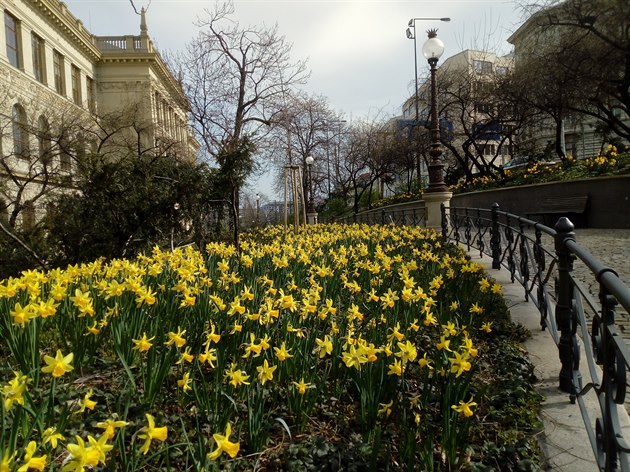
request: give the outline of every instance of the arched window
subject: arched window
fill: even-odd
[[[14,104],[12,112],[12,124],[13,132],[14,154],[21,157],[28,158],[29,150],[29,139],[27,125],[27,119],[26,114],[22,106],[18,104]]]
[[[51,135],[50,126],[47,119],[41,114],[38,120],[38,136],[39,158],[41,162],[45,165],[49,165],[52,161],[52,152]]]

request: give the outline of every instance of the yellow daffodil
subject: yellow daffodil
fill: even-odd
[[[145,441],[140,450],[145,456],[148,452],[152,441],[155,440],[163,442],[167,439],[168,434],[168,430],[166,426],[160,427],[155,427],[155,424],[153,416],[149,414],[145,414],[147,419],[148,425],[142,428],[140,434],[138,434],[138,438]]]
[[[50,427],[43,431],[42,436],[42,442],[44,445],[51,444],[52,448],[56,450],[58,443],[59,440],[65,440],[65,438],[62,434],[58,433],[55,427]]]
[[[11,409],[14,403],[24,406],[24,394],[26,393],[28,384],[31,380],[26,376],[14,371],[14,378],[9,381],[7,385],[3,386],[1,391],[4,401],[4,407],[7,411]]]
[[[145,331],[140,339],[131,339],[134,344],[133,349],[139,352],[146,352],[150,350],[152,346],[152,342],[155,338],[155,336],[148,338]]]
[[[93,400],[91,400],[91,396],[93,395],[93,389],[90,389],[85,395],[81,401],[81,405],[79,409],[75,413],[75,414],[79,414],[84,412],[86,409],[93,410],[97,404],[97,402]]]
[[[331,355],[333,348],[333,344],[331,339],[329,335],[325,335],[323,340],[317,338],[315,339],[316,345],[314,352],[319,354],[319,358],[323,358],[327,355]]]
[[[439,350],[445,350],[450,352],[451,350],[449,346],[450,346],[450,339],[446,339],[446,338],[443,334],[440,338],[440,342],[436,344],[436,348]]]
[[[483,277],[479,282],[479,286],[480,292],[484,293],[485,292],[489,289],[491,284],[490,283],[486,277]]]
[[[377,413],[378,416],[383,416],[387,417],[391,415],[392,410],[393,400],[388,403],[380,403],[379,406]]]
[[[274,372],[277,368],[277,366],[269,366],[268,361],[265,359],[262,366],[257,367],[258,374],[258,378],[263,386],[267,381],[272,381]]]
[[[418,361],[419,366],[422,368],[426,367],[431,370],[433,369],[432,365],[430,364],[433,362],[429,359],[427,359],[427,353],[425,353],[422,358],[421,357]]]
[[[455,374],[458,378],[461,374],[470,370],[472,366],[468,359],[468,353],[461,354],[457,352],[453,352],[454,357],[448,359],[451,364],[450,372]]]
[[[179,348],[183,347],[186,343],[186,339],[183,337],[187,330],[182,330],[181,327],[178,327],[177,333],[171,332],[168,333],[169,340],[164,343],[167,345],[171,345],[175,344]]]
[[[229,379],[228,383],[236,387],[242,385],[247,385],[251,384],[247,381],[249,379],[249,375],[244,371],[239,368],[236,363],[232,363],[230,369],[225,371],[225,379]]]
[[[108,419],[103,422],[96,423],[96,427],[104,430],[103,434],[108,440],[112,440],[114,438],[116,429],[126,427],[129,423],[125,421],[110,419]]]
[[[292,383],[296,388],[298,392],[301,396],[305,394],[307,389],[311,388],[312,384],[310,383],[306,383],[302,377],[299,382],[292,382]]]
[[[177,384],[179,388],[180,388],[185,392],[192,390],[191,384],[192,380],[190,378],[190,374],[191,373],[187,372],[183,375],[182,379],[177,380]]]
[[[206,348],[206,350],[202,353],[198,355],[198,359],[200,363],[207,363],[213,368],[215,367],[214,363],[217,359],[216,353],[216,349],[212,348]]]
[[[389,370],[388,371],[388,375],[392,375],[401,376],[403,371],[401,362],[399,360],[395,359],[393,363],[388,366]]]
[[[477,406],[477,403],[473,402],[471,397],[471,399],[467,402],[460,401],[458,405],[452,405],[452,409],[456,411],[466,417],[470,417],[474,414],[471,408],[472,407]]]
[[[62,376],[66,373],[71,371],[75,368],[71,365],[74,355],[75,354],[71,353],[65,356],[61,352],[61,350],[57,350],[55,358],[47,355],[44,356],[44,361],[47,365],[40,370],[45,373],[50,373],[53,377],[57,378]]]
[[[23,328],[34,318],[38,316],[37,310],[36,312],[30,304],[28,304],[24,307],[18,302],[10,313],[13,318],[14,324],[18,325]]]
[[[217,447],[213,452],[209,453],[207,457],[211,460],[215,460],[219,458],[224,451],[227,454],[232,458],[236,457],[240,449],[240,442],[232,442],[229,440],[231,433],[231,426],[228,422],[225,435],[222,435],[217,433],[213,434],[213,437]]]
[[[184,351],[183,353],[182,351],[180,358],[176,363],[178,365],[184,363],[190,363],[194,360],[194,356],[190,351],[190,347],[186,347]]]
[[[280,347],[281,348],[275,347],[274,346],[274,350],[279,361],[282,362],[289,358],[294,357],[292,356],[294,355],[290,354],[290,349],[286,348],[285,342],[283,342]]]
[[[88,440],[90,444],[90,448],[98,453],[99,457],[99,461],[102,465],[106,463],[106,453],[112,450],[114,446],[106,443],[108,439],[106,435],[103,435],[97,440],[91,436],[88,435]]]
[[[90,446],[86,447],[84,441],[80,436],[76,436],[76,444],[71,443],[67,445],[67,449],[70,455],[62,469],[63,472],[73,471],[74,472],[81,472],[85,471],[85,467],[90,468],[97,466],[101,457],[100,451]]]
[[[399,356],[404,364],[408,362],[412,362],[416,359],[417,355],[417,349],[410,341],[406,341],[406,343],[399,342],[397,344],[400,351],[395,354],[398,358]]]
[[[368,362],[367,356],[362,352],[351,345],[348,350],[342,353],[342,360],[349,369],[353,367],[358,370],[361,370],[361,365]]]
[[[30,469],[34,469],[39,471],[43,471],[46,466],[47,454],[39,457],[35,457],[35,453],[37,448],[37,445],[35,441],[30,441],[25,449],[25,454],[22,465],[18,468],[18,472],[26,472]]]

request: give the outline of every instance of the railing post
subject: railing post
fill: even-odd
[[[446,241],[448,237],[448,222],[447,218],[446,207],[444,203],[440,203],[441,219],[441,224],[442,238],[445,242]]]
[[[383,208],[381,211],[381,224],[384,225],[385,225],[385,211]]]
[[[571,403],[575,403],[576,395],[576,388],[573,382],[573,371],[579,369],[579,351],[575,333],[577,328],[574,316],[574,289],[571,274],[575,257],[566,246],[566,241],[575,241],[574,226],[568,218],[562,216],[554,227],[556,234],[554,238],[554,246],[558,261],[558,290],[555,314],[557,328],[561,332],[558,346],[561,369],[559,376],[559,388],[570,394]]]
[[[499,217],[498,213],[499,209],[499,204],[495,202],[491,208],[491,215],[492,223],[490,245],[491,245],[492,263],[492,269],[501,269],[501,264],[500,260],[501,256],[501,239],[499,225]]]

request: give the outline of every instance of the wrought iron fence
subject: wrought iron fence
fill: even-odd
[[[504,267],[510,272],[511,281],[522,284],[525,299],[532,301],[539,311],[541,328],[548,330],[558,349],[561,366],[559,376],[559,388],[569,394],[569,400],[579,406],[596,461],[600,471],[630,471],[630,445],[624,435],[619,414],[625,407],[628,369],[630,365],[630,350],[615,322],[618,312],[630,313],[630,290],[619,278],[615,270],[604,265],[576,242],[574,226],[567,217],[560,218],[553,228],[523,217],[499,210],[499,205],[495,204],[490,208],[472,208],[442,207],[442,238],[464,245],[467,249],[491,257],[493,270]],[[421,214],[408,219],[409,208],[403,211],[384,208],[361,217],[353,214],[346,222],[381,224],[424,224],[424,208],[415,209]],[[599,292],[594,296],[580,279],[575,276],[573,264],[580,260],[599,285]],[[595,395],[598,404],[597,417],[592,421],[585,403],[586,395]],[[582,339],[588,376],[584,382],[580,369],[580,350],[578,337]]]
[[[593,451],[600,471],[630,470],[630,446],[624,435],[618,414],[625,406],[627,387],[627,372],[630,365],[630,351],[615,321],[618,307],[630,313],[630,289],[624,285],[612,268],[606,267],[577,242],[573,224],[564,216],[552,228],[520,216],[500,211],[496,203],[491,209],[442,207],[442,234],[444,238],[465,245],[469,251],[474,250],[491,257],[494,270],[504,267],[510,272],[511,280],[519,282],[523,286],[525,299],[531,299],[539,311],[541,328],[548,329],[559,351],[561,366],[559,377],[559,388],[568,393],[571,403],[578,403]],[[599,284],[597,300],[574,274],[574,262],[580,260]],[[584,402],[585,395],[597,396],[598,416],[593,423]],[[580,355],[578,336],[582,339],[586,360],[588,376],[585,384],[579,369]]]
[[[336,218],[336,222],[345,223],[374,224],[391,224],[411,226],[425,226],[425,208],[420,205],[412,205],[406,204],[396,206],[373,209],[350,215]]]

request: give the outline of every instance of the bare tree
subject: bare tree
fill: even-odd
[[[527,99],[541,110],[549,114],[560,127],[562,120],[573,113],[590,116],[597,120],[606,128],[625,140],[630,140],[630,123],[627,118],[630,113],[630,17],[626,0],[568,0],[559,4],[548,2],[527,5],[533,13],[517,51],[517,71]],[[557,148],[558,154],[562,155],[562,150]],[[556,139],[558,147],[561,139]]]
[[[318,96],[311,96],[303,92],[297,91],[286,97],[284,112],[275,119],[277,124],[266,143],[267,151],[271,153],[271,157],[277,168],[277,181],[280,182],[284,167],[288,165],[301,165],[304,174],[302,179],[304,187],[304,195],[308,193],[307,185],[309,181],[306,172],[306,157],[310,155],[314,157],[315,161],[313,165],[312,176],[315,189],[323,189],[328,187],[329,179],[333,178],[330,174],[331,149],[334,145],[334,141],[338,136],[339,125],[342,121],[333,111],[324,97]],[[328,194],[322,190],[322,194]]]
[[[364,121],[353,125],[347,135],[347,146],[345,158],[341,161],[339,170],[340,178],[338,185],[343,194],[352,197],[354,213],[358,212],[361,200],[366,196],[368,208],[371,204],[371,199],[375,184],[382,178],[390,174],[395,168],[399,155],[395,143],[395,131],[381,122],[375,121]]]
[[[237,147],[240,139],[247,134],[255,145],[266,134],[269,126],[274,124],[283,107],[283,97],[292,87],[305,82],[307,76],[305,62],[292,62],[290,55],[292,46],[278,32],[278,28],[254,27],[244,28],[229,17],[234,11],[232,2],[219,4],[213,11],[207,11],[208,17],[199,21],[200,33],[188,46],[178,65],[185,73],[185,91],[190,101],[193,124],[208,154],[213,157],[223,150]]]
[[[457,164],[448,173],[464,175],[467,181],[471,181],[477,174],[498,178],[502,155],[514,155],[515,137],[529,116],[529,110],[512,97],[511,91],[513,87],[512,76],[507,67],[498,68],[494,67],[482,73],[471,67],[467,69],[446,67],[440,72],[439,89],[439,101],[442,133],[441,142],[448,151],[448,156]]]
[[[235,239],[238,234],[239,191],[246,179],[255,169],[253,153],[282,113],[284,96],[296,85],[305,82],[307,75],[305,62],[293,62],[290,55],[292,46],[278,32],[277,26],[270,28],[257,26],[243,27],[231,18],[234,8],[232,2],[217,4],[213,11],[206,10],[207,17],[198,21],[198,25],[201,29],[198,36],[189,43],[184,54],[177,62],[184,75],[183,84],[191,106],[192,125],[201,142],[205,155],[218,163],[225,182],[225,199],[231,201]]]

